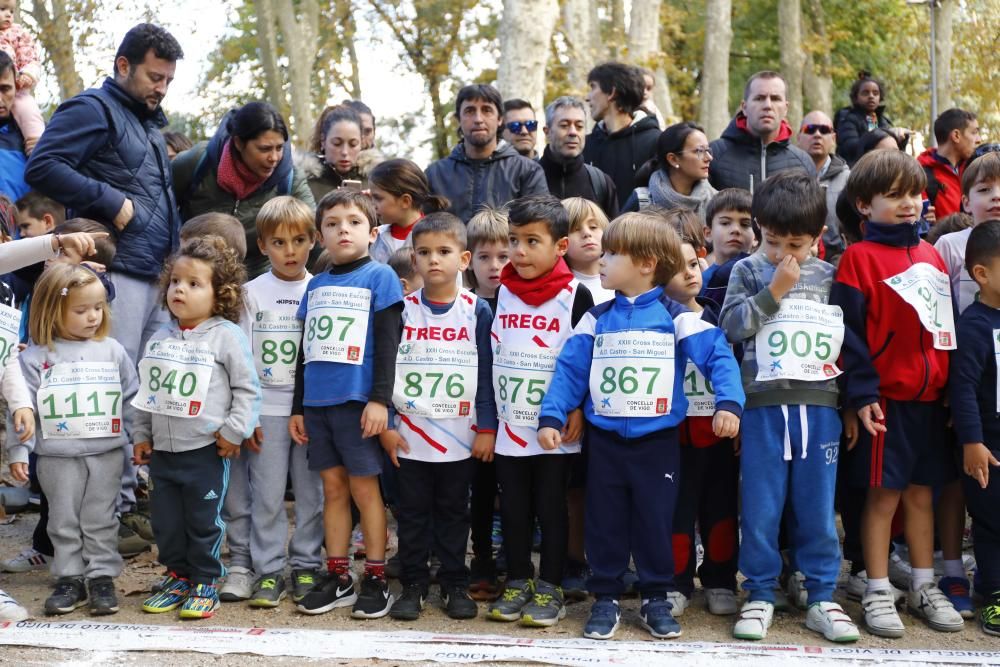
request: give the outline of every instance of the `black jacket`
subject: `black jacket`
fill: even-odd
[[[848,166],[852,166],[863,154],[861,140],[868,131],[867,116],[866,112],[857,106],[841,108],[835,116],[835,129],[837,137],[837,154],[847,162]],[[884,115],[884,106],[880,106],[875,110],[878,128],[883,130],[894,127],[892,121]]]
[[[599,123],[586,138],[583,156],[586,163],[593,165],[610,176],[614,182],[620,207],[635,187],[635,172],[656,153],[656,143],[661,131],[655,116],[645,116],[632,124],[613,133],[609,134],[603,123]]]
[[[808,154],[790,143],[792,132],[784,120],[777,140],[763,146],[759,137],[753,136],[746,127],[746,118],[740,111],[719,138],[710,144],[713,157],[709,173],[709,183],[718,190],[729,188],[741,188],[751,190],[761,184],[769,175],[791,169],[801,170],[811,176],[816,176],[814,163]]]
[[[538,162],[544,171],[549,192],[561,200],[570,197],[582,197],[598,204],[610,220],[617,216],[619,208],[615,184],[611,177],[595,167],[585,164],[583,154],[567,159],[555,153],[547,146]],[[603,198],[599,199],[593,187],[592,176],[587,170],[595,170],[597,176],[604,180]]]

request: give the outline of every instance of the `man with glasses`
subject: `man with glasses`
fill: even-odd
[[[797,138],[797,146],[811,157],[817,172],[820,184],[826,190],[827,206],[826,231],[823,236],[823,241],[826,248],[825,260],[834,264],[845,248],[836,214],[836,202],[848,179],[850,170],[846,162],[834,153],[836,145],[836,136],[831,119],[824,112],[816,110],[809,113],[804,117]]]
[[[512,146],[521,155],[529,159],[538,160],[538,155],[536,151],[537,131],[538,125],[533,108],[530,103],[523,99],[515,98],[503,102],[502,139]]]

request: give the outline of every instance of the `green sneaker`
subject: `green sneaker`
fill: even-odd
[[[315,586],[319,579],[315,570],[307,569],[295,569],[292,573],[292,598],[294,602],[299,603]]]
[[[261,608],[273,608],[279,606],[280,602],[286,595],[286,584],[281,572],[261,576],[256,583],[252,594],[248,604],[252,607]]]
[[[154,588],[154,594],[145,600],[142,605],[143,612],[152,613],[162,613],[174,610],[184,603],[191,589],[191,585],[187,579],[179,578],[173,572],[169,572]]]
[[[980,623],[982,631],[989,635],[1000,636],[1000,591],[996,591],[987,597],[980,611]]]
[[[516,621],[520,619],[522,610],[534,597],[534,582],[530,580],[511,580],[506,583],[505,590],[499,599],[490,604],[487,611],[487,618],[499,621]]]
[[[202,619],[212,617],[221,604],[216,586],[211,584],[198,584],[191,589],[179,612],[179,619]]]
[[[539,579],[536,584],[534,596],[531,602],[522,608],[520,621],[522,626],[531,627],[548,627],[554,625],[566,615],[562,588]]]

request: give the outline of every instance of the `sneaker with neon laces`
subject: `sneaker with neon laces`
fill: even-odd
[[[732,590],[724,588],[710,588],[705,590],[706,601],[708,610],[712,615],[727,616],[736,614],[739,610],[736,594]]]
[[[986,634],[994,636],[1000,636],[1000,591],[996,591],[987,596],[980,610],[979,618],[981,630]],[[0,606],[1,611],[3,606]]]
[[[46,599],[44,607],[46,615],[56,615],[67,614],[86,604],[88,599],[87,592],[83,578],[79,577],[60,577],[55,583],[52,594]]]
[[[868,578],[866,570],[862,570],[857,573],[849,575],[845,586],[846,595],[850,600],[861,601],[864,597],[866,593],[868,584]],[[899,605],[905,598],[907,594],[890,583],[891,588],[895,603]]]
[[[216,586],[212,584],[198,584],[191,588],[188,596],[182,605],[179,612],[179,619],[203,619],[212,617],[221,604]]]
[[[53,556],[48,556],[29,546],[14,557],[0,562],[0,569],[7,572],[20,573],[38,570],[47,570]]]
[[[942,577],[938,582],[938,587],[944,594],[952,604],[956,611],[965,619],[970,619],[974,618],[974,610],[970,592],[970,585],[968,580],[964,577]]]
[[[143,602],[142,611],[149,613],[162,613],[171,611],[181,606],[187,598],[191,589],[191,583],[185,578],[178,577],[174,572],[168,572],[154,588],[154,593]]]
[[[530,580],[508,580],[502,595],[487,608],[487,618],[499,621],[516,621],[520,619],[523,608],[534,599],[534,582]]]
[[[806,620],[806,627],[823,635],[827,640],[840,643],[852,642],[860,640],[860,635],[856,626],[840,605],[829,601],[812,603],[808,609]]]
[[[763,640],[767,635],[768,630],[772,623],[775,605],[766,601],[747,601],[742,607],[734,627],[733,636],[738,639],[755,640]]]
[[[394,597],[390,592],[386,579],[373,574],[365,573],[362,580],[358,597],[353,606],[351,616],[360,619],[376,619],[386,616],[390,611],[394,601]]]
[[[286,586],[284,578],[280,571],[275,573],[262,575],[257,581],[252,594],[248,602],[249,606],[257,608],[271,608],[278,607],[281,601],[286,595]]]
[[[878,590],[867,593],[862,600],[862,604],[864,615],[864,622],[869,632],[874,635],[887,638],[901,638],[904,633],[904,626],[896,609],[894,598],[890,591]]]
[[[679,591],[668,591],[666,597],[671,606],[671,613],[674,618],[677,618],[682,616],[689,605],[690,601],[688,597]]]
[[[613,637],[620,623],[621,613],[618,600],[608,597],[599,597],[592,605],[589,617],[584,627],[583,636],[590,639],[607,640]]]
[[[915,615],[925,620],[928,626],[935,630],[943,632],[960,632],[964,627],[964,620],[951,602],[938,587],[931,583],[926,583],[917,590],[909,592],[908,599],[908,609]]]
[[[231,566],[227,571],[225,580],[219,592],[219,597],[222,602],[239,602],[248,600],[254,592],[254,587],[256,579],[255,575],[250,569],[240,566]]]
[[[522,626],[531,627],[550,627],[559,622],[566,614],[564,595],[561,588],[554,584],[538,579],[535,585],[535,591],[532,600],[522,608],[520,622]]]
[[[0,589],[0,621],[17,622],[30,618],[30,614],[27,609],[18,604],[15,599],[5,592]]]
[[[314,588],[318,580],[318,574],[316,570],[308,569],[294,569],[292,573],[292,596],[293,602],[298,603]]]
[[[671,613],[670,604],[666,598],[652,598],[643,601],[640,611],[640,623],[655,638],[671,639],[681,636],[682,632],[680,626]]]
[[[340,575],[331,573],[323,575],[319,581],[297,604],[297,608],[300,612],[312,615],[323,614],[336,608],[354,605],[358,598],[356,584],[352,573],[346,572]]]

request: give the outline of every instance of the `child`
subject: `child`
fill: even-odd
[[[586,507],[586,554],[592,572],[587,589],[597,597],[584,630],[585,638],[610,639],[620,621],[619,599],[625,588],[622,579],[632,555],[637,566],[641,624],[656,638],[680,637],[680,627],[673,618],[666,593],[673,587],[674,564],[672,550],[663,546],[670,541],[679,480],[678,426],[686,414],[687,403],[683,395],[684,371],[688,357],[714,382],[720,396],[712,427],[717,436],[731,438],[737,435],[744,397],[735,360],[721,332],[666,296],[662,290],[681,266],[681,250],[677,232],[653,215],[627,213],[614,220],[606,230],[601,271],[603,287],[617,291],[614,299],[590,310],[580,321],[561,352],[549,392],[543,399],[537,440],[546,451],[559,447],[568,415],[582,401],[589,426]]]
[[[959,443],[963,444],[963,485],[975,536],[974,548],[978,569],[976,588],[986,599],[980,612],[980,626],[986,634],[1000,636],[1000,527],[997,520],[997,509],[1000,496],[1000,473],[996,469],[1000,464],[1000,421],[998,417],[996,337],[1000,322],[1000,220],[980,221],[969,235],[964,254],[969,273],[978,287],[978,299],[965,310],[957,323],[958,347],[953,356],[949,383],[952,415]]]
[[[292,565],[292,599],[298,603],[315,584],[323,538],[322,519],[322,486],[318,474],[308,470],[305,447],[292,445],[288,429],[292,405],[296,364],[303,331],[295,315],[311,275],[304,268],[316,237],[312,208],[294,197],[280,196],[265,202],[256,219],[257,244],[261,254],[269,259],[271,270],[247,283],[242,327],[249,340],[263,397],[260,420],[253,434],[245,443],[247,451],[231,463],[230,484],[223,509],[231,559],[225,584],[220,591],[221,601],[248,600],[251,607],[276,607],[287,594],[283,572],[288,559]],[[289,472],[295,497],[295,526],[286,555],[287,517],[284,501]]]
[[[732,438],[719,438],[711,429],[716,407],[715,388],[689,359],[684,370],[683,385],[688,407],[686,417],[679,427],[681,480],[673,521],[673,547],[676,590],[667,592],[674,618],[681,616],[693,597],[696,565],[695,526],[697,521],[704,550],[704,560],[697,573],[705,592],[709,611],[717,616],[737,614],[736,583],[738,541],[737,510],[739,468]],[[698,255],[702,239],[681,236],[682,267],[664,287],[666,295],[699,316],[702,321],[712,326],[717,326],[720,307],[710,299],[698,296],[702,287],[702,272]]]
[[[16,480],[28,480],[28,455],[33,449],[37,455],[37,475],[48,502],[48,530],[55,550],[50,572],[57,578],[52,595],[45,601],[46,614],[66,614],[88,602],[93,615],[113,614],[119,610],[113,579],[120,574],[123,562],[118,552],[116,504],[121,486],[122,449],[128,444],[134,410],[130,404],[138,388],[135,370],[122,345],[107,336],[111,325],[107,291],[91,268],[56,263],[43,273],[35,288],[30,323],[31,344],[19,358],[29,392],[35,401],[39,424],[38,436],[10,449],[11,469]]]
[[[496,407],[492,390],[491,311],[486,302],[456,285],[456,278],[468,265],[470,254],[466,249],[466,225],[450,213],[433,213],[417,222],[411,235],[416,267],[425,287],[404,298],[403,333],[397,357],[393,401],[395,415],[392,428],[380,434],[381,444],[398,470],[399,501],[398,512],[402,594],[389,613],[396,620],[417,620],[422,609],[430,581],[428,560],[432,546],[441,564],[437,576],[447,615],[454,619],[473,619],[479,610],[469,595],[465,556],[469,533],[467,504],[473,469],[471,458],[492,461],[497,426]]]
[[[408,246],[396,250],[389,258],[387,264],[392,269],[399,279],[402,291],[405,296],[423,287],[423,280],[416,270],[414,262],[414,255],[412,246]]]
[[[488,617],[496,621],[518,621],[527,626],[552,626],[565,616],[563,593],[560,586],[565,568],[568,543],[567,493],[572,457],[565,455],[579,453],[583,414],[573,409],[564,434],[564,445],[550,451],[542,449],[536,434],[540,406],[555,369],[556,356],[580,319],[594,305],[590,293],[574,277],[563,259],[568,247],[568,214],[557,198],[545,194],[520,198],[511,203],[508,215],[510,262],[503,268],[492,334],[495,341],[493,381],[501,425],[497,440],[495,462],[500,491],[502,524],[508,567],[506,587],[502,597],[489,606]],[[532,581],[532,537],[536,518],[542,531],[541,555],[538,582]]]
[[[832,641],[845,642],[859,640],[857,628],[833,598],[840,570],[841,556],[834,514],[835,485],[841,421],[838,415],[837,360],[844,329],[840,309],[827,304],[835,268],[809,254],[826,221],[826,198],[815,179],[788,171],[771,176],[753,195],[752,215],[761,228],[762,244],[756,253],[734,265],[719,323],[732,344],[743,343],[742,377],[748,404],[744,413],[740,461],[742,538],[738,567],[747,579],[742,587],[750,593],[732,632],[736,638],[762,640],[771,624],[782,561],[778,540],[786,502],[792,519],[788,534],[795,569],[803,573],[808,597],[807,627]]]
[[[934,582],[932,488],[954,481],[957,472],[945,442],[945,415],[941,400],[948,374],[948,350],[955,347],[952,301],[945,265],[934,248],[919,239],[917,226],[926,176],[918,163],[900,151],[874,151],[862,157],[852,169],[846,190],[863,220],[863,240],[848,247],[840,260],[830,302],[842,308],[846,328],[843,349],[844,426],[849,448],[858,447],[851,457],[852,481],[868,489],[862,517],[862,543],[868,583],[862,602],[865,623],[874,635],[900,638],[905,630],[896,610],[887,574],[892,519],[901,500],[905,509],[905,533],[912,565],[911,586],[907,601],[912,612],[937,631],[961,631],[964,620]],[[858,418],[865,429],[857,429]]]
[[[15,83],[17,92],[11,112],[24,138],[25,144],[25,153],[30,155],[44,129],[44,121],[40,110],[31,92],[39,81],[42,70],[37,46],[33,37],[22,25],[13,22],[16,9],[16,0],[0,0],[0,48],[10,56],[14,63],[17,76]]]
[[[377,214],[383,224],[378,227],[378,234],[368,254],[376,261],[386,263],[395,251],[412,243],[410,237],[414,224],[425,214],[448,209],[449,203],[446,198],[430,193],[430,187],[424,172],[412,161],[404,159],[392,159],[380,163],[373,168],[369,176],[370,190]]]
[[[19,198],[16,204],[18,215],[18,228],[21,238],[29,238],[49,233],[57,226],[65,222],[65,207],[36,191],[31,191]]]
[[[972,216],[967,213],[960,212],[949,215],[935,223],[925,237],[926,241],[938,249],[940,255],[942,249],[936,247],[936,243],[943,236],[968,229],[974,226],[974,222]]]
[[[497,300],[497,292],[501,283],[500,276],[509,259],[510,252],[508,238],[509,225],[507,209],[490,207],[485,205],[469,221],[467,227],[469,250],[472,254],[469,268],[465,272],[466,282],[471,290],[479,297],[485,299],[495,313]]]
[[[386,428],[393,387],[396,357],[401,331],[402,294],[399,281],[390,268],[372,260],[367,251],[377,232],[375,208],[368,194],[340,188],[325,195],[317,207],[316,218],[322,244],[329,253],[334,266],[311,279],[295,316],[304,322],[305,336],[296,372],[295,395],[289,429],[294,442],[308,445],[309,469],[321,472],[324,491],[324,524],[328,575],[296,605],[305,614],[319,614],[353,603],[353,618],[378,618],[387,615],[393,603],[385,576],[386,516],[378,483],[383,457],[376,437]],[[359,509],[367,558],[359,595],[349,566],[348,553],[352,526],[350,504],[352,498]]]
[[[149,464],[153,492],[150,503],[160,561],[168,572],[142,607],[147,613],[164,613],[180,607],[181,619],[211,618],[220,604],[215,581],[226,573],[219,557],[224,529],[221,513],[229,481],[230,458],[239,456],[241,443],[252,435],[260,417],[261,392],[249,343],[238,324],[243,307],[243,287],[247,273],[240,259],[221,237],[212,235],[188,240],[168,260],[161,275],[162,302],[174,319],[151,336],[139,365],[139,391],[132,405],[138,409],[133,427],[135,465]]]
[[[600,207],[592,201],[579,197],[563,199],[562,204],[567,210],[570,222],[569,245],[566,256],[566,261],[575,276],[590,292],[596,305],[614,298],[614,291],[602,288],[599,272],[602,252],[601,238],[608,224],[608,218]]]
[[[182,243],[189,239],[213,235],[221,237],[229,248],[233,249],[241,260],[245,260],[247,254],[246,233],[242,223],[235,217],[227,214],[215,212],[210,212],[193,217],[181,226],[180,238]]]
[[[714,299],[721,306],[725,297],[725,282],[720,295],[707,293],[708,287],[715,273],[724,265],[735,259],[742,259],[750,252],[754,239],[753,225],[751,215],[752,194],[748,191],[738,188],[727,188],[715,194],[709,202],[706,212],[706,224],[704,230],[704,237],[711,246],[710,266],[703,272],[704,295]]]

